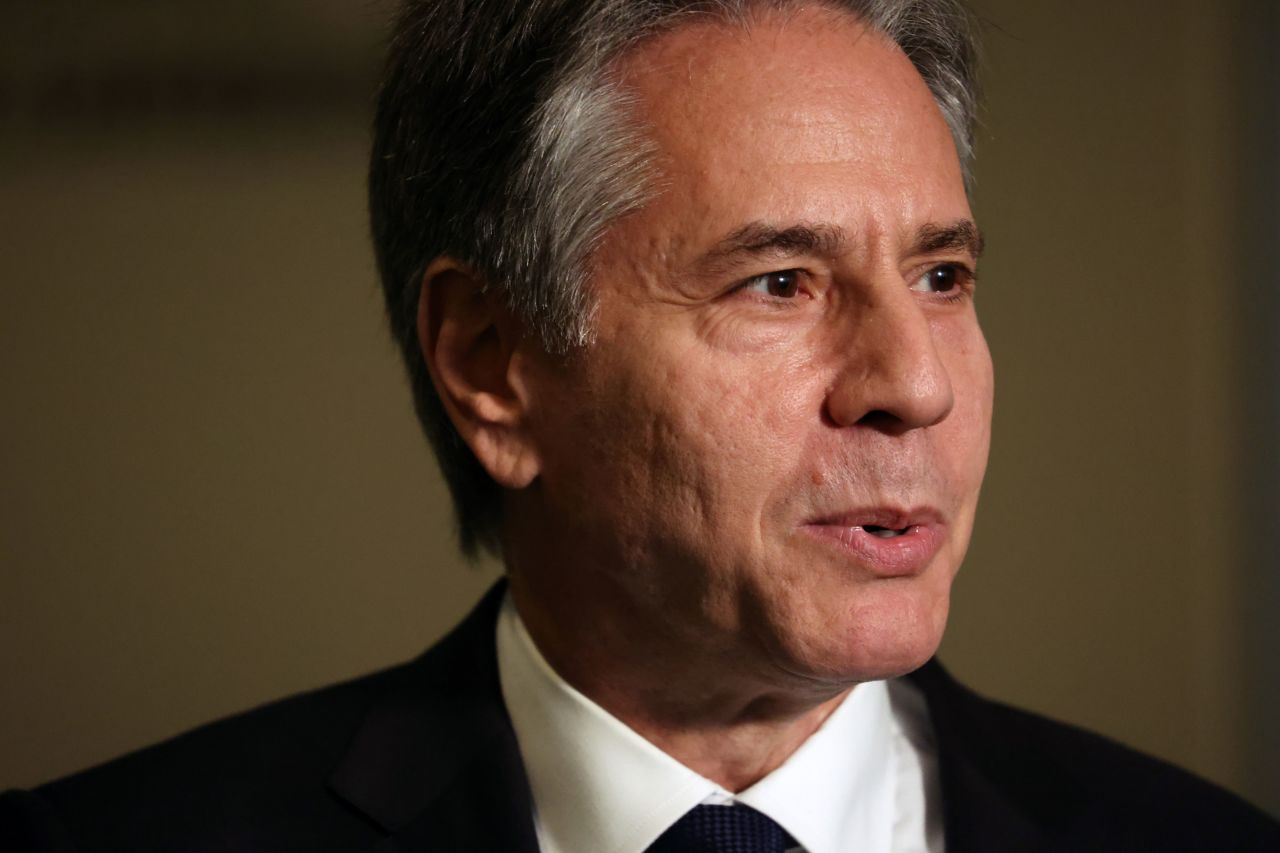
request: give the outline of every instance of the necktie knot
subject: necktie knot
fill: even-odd
[[[764,814],[746,805],[738,803],[731,805],[697,805],[666,831],[648,848],[647,853],[784,853],[797,844],[781,826]]]

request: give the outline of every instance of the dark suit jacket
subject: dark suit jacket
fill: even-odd
[[[415,661],[356,681],[283,700],[28,792],[10,792],[0,798],[0,851],[21,851],[308,851],[404,851],[537,851],[529,790],[512,729],[500,696],[493,631],[502,591],[499,585],[454,632]],[[948,851],[1280,851],[1280,826],[1244,802],[1186,773],[1090,734],[984,700],[958,684],[934,662],[912,675],[926,697],[938,741]]]

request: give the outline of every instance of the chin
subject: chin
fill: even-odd
[[[916,670],[935,654],[941,642],[947,620],[949,596],[912,588],[909,584],[887,584],[858,596],[858,600],[847,605],[842,613],[829,615],[827,629],[796,650],[803,659],[795,661],[799,670],[809,672],[819,679],[849,684],[894,678]]]

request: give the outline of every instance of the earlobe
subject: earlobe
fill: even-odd
[[[505,488],[526,488],[539,473],[538,459],[528,432],[526,389],[523,374],[524,365],[519,326],[494,296],[485,292],[482,279],[466,265],[446,256],[434,259],[423,275],[417,315],[418,341],[433,384],[455,428],[493,479]]]

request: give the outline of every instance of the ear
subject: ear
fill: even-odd
[[[419,343],[430,377],[452,423],[489,475],[504,488],[519,489],[528,486],[539,473],[539,462],[527,429],[528,399],[524,382],[521,342],[522,329],[497,298],[484,292],[483,282],[471,268],[444,255],[433,260],[424,273],[418,305],[417,328]]]

